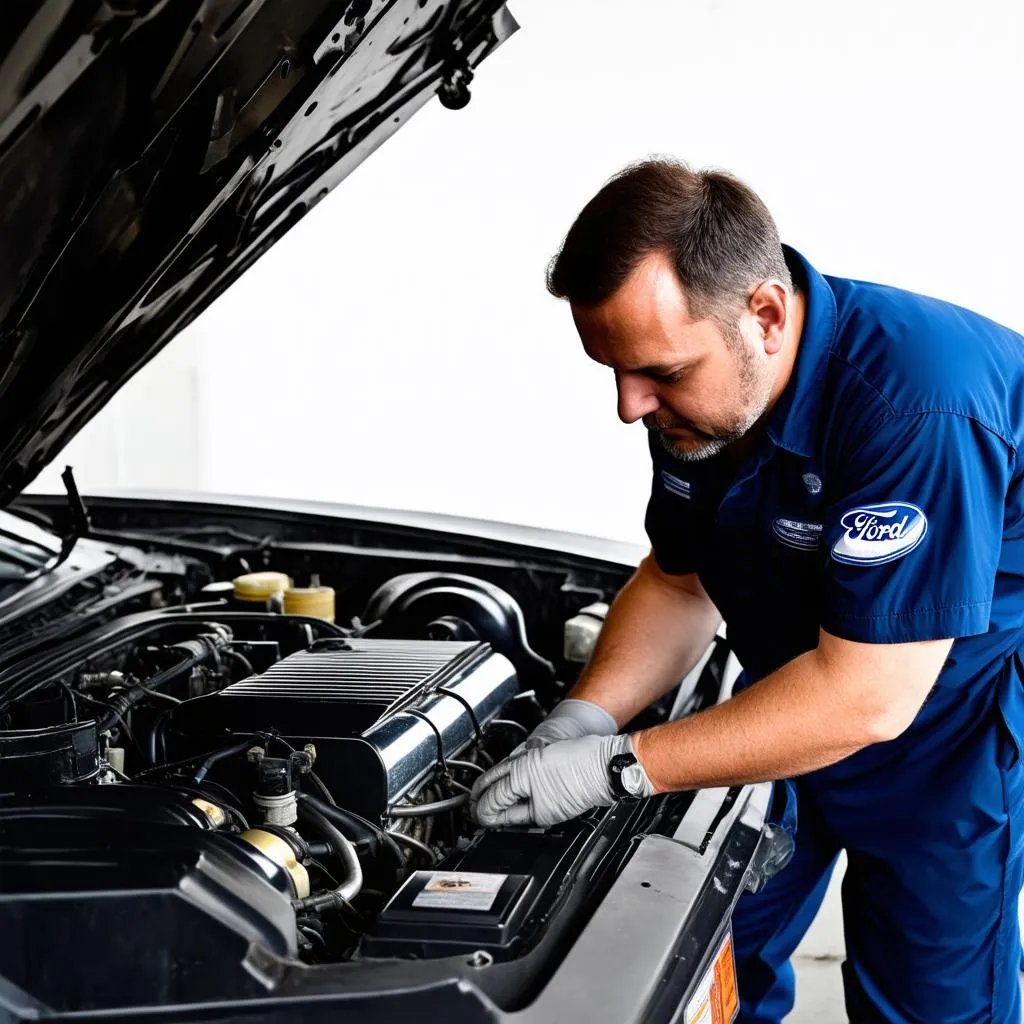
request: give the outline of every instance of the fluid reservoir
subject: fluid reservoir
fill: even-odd
[[[335,592],[333,588],[319,585],[319,576],[313,575],[309,587],[291,587],[285,590],[283,598],[284,613],[320,618],[330,622],[335,622]]]
[[[566,661],[585,664],[590,660],[609,609],[607,604],[600,602],[581,609],[579,613],[564,623],[563,654]]]
[[[283,594],[292,584],[291,578],[283,573],[271,571],[261,571],[238,576],[233,582],[233,598],[242,608],[252,611],[265,609],[276,604],[279,609]]]

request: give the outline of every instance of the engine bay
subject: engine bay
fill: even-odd
[[[564,693],[594,647],[606,605],[625,573],[606,572],[608,586],[554,566],[559,592],[539,595],[527,614],[518,597],[483,575],[415,564],[371,587],[362,574],[363,602],[344,601],[345,586],[333,586],[338,559],[306,550],[284,570],[252,566],[253,554],[202,562],[173,543],[118,549],[118,558],[146,568],[104,585],[107,613],[63,630],[48,620],[0,632],[0,653],[20,651],[0,668],[0,929],[12,940],[1,945],[0,974],[39,1006],[62,1011],[252,999],[266,994],[268,982],[253,957],[314,968],[458,957],[470,966],[510,963],[568,940],[628,852],[629,836],[670,827],[680,814],[680,800],[626,801],[555,828],[479,829],[467,814],[470,789],[476,776],[512,751]],[[558,601],[563,611],[543,650],[532,647],[529,620]],[[233,559],[244,572],[222,578]]]

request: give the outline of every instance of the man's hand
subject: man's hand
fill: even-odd
[[[610,805],[616,798],[609,781],[608,766],[613,755],[634,752],[629,735],[591,736],[556,742],[542,748],[529,749],[518,756],[508,758],[484,773],[473,786],[470,811],[480,824],[489,827],[532,824],[547,827],[575,817],[595,807]],[[655,789],[642,771],[637,769],[642,781],[638,793],[641,797],[654,795]]]
[[[589,735],[606,736],[615,734],[618,729],[615,719],[601,707],[589,701],[578,699],[567,698],[555,707],[545,720],[538,725],[522,744],[516,747],[509,756],[515,757],[528,750],[543,748],[554,742],[578,738]]]

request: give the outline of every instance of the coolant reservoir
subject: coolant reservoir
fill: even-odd
[[[333,588],[319,585],[319,578],[313,575],[310,586],[305,588],[291,587],[284,592],[283,605],[285,614],[303,615],[323,619],[330,622],[335,622],[335,592]]]
[[[581,609],[577,615],[566,621],[564,626],[563,655],[566,661],[585,664],[590,660],[609,609],[608,603],[598,602]]]
[[[287,574],[273,571],[261,571],[238,576],[233,582],[233,595],[236,602],[251,610],[268,608],[268,602],[272,603],[281,601],[280,595],[292,585],[292,580]]]

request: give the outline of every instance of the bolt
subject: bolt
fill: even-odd
[[[467,965],[476,968],[481,968],[489,966],[493,963],[493,958],[487,951],[477,950],[466,961]]]

